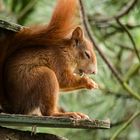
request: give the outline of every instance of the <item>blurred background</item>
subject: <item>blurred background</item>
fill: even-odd
[[[78,111],[87,114],[92,118],[99,119],[105,119],[110,118],[111,122],[111,128],[106,130],[89,130],[45,128],[38,128],[38,132],[44,132],[51,133],[66,137],[71,140],[109,140],[122,126],[125,123],[138,111],[140,110],[140,44],[140,0],[125,0],[121,1],[117,0],[83,0],[89,23],[95,39],[99,47],[112,65],[118,72],[120,76],[123,81],[123,83],[118,82],[118,81],[107,65],[95,49],[98,61],[98,74],[90,76],[100,85],[100,89],[88,91],[89,90],[74,91],[77,93],[63,94],[60,97],[60,105],[64,110],[69,111]],[[37,24],[47,24],[49,21],[53,10],[57,0],[0,0],[0,19],[2,19],[20,24],[25,26],[29,26]],[[140,140],[140,115],[136,117],[132,122],[131,121],[129,126],[122,131],[116,140]],[[119,16],[121,24],[120,24],[114,19]],[[126,86],[121,86],[125,83]],[[137,97],[134,95],[137,94]]]

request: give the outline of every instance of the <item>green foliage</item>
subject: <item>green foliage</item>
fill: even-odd
[[[65,110],[70,111],[80,111],[87,114],[91,117],[101,119],[110,118],[113,125],[114,124],[119,124],[114,126],[110,129],[105,131],[103,130],[86,130],[56,129],[44,128],[46,129],[39,128],[38,130],[42,132],[49,132],[61,135],[66,137],[72,140],[78,140],[76,139],[85,140],[107,140],[111,138],[112,134],[116,132],[119,127],[127,120],[138,110],[140,110],[140,103],[131,96],[128,93],[118,82],[109,69],[98,54],[96,52],[98,60],[98,74],[94,76],[90,76],[101,86],[101,89],[88,91],[87,90],[79,91],[74,91],[77,93],[71,94],[65,94],[61,95],[60,100],[60,104]],[[83,2],[86,7],[86,11],[90,19],[90,24],[99,46],[103,51],[105,55],[121,75],[122,79],[127,82],[130,87],[140,95],[140,63],[138,60],[131,42],[126,33],[117,23],[114,19],[107,22],[97,22],[97,19],[111,17],[117,14],[130,0],[119,1],[117,0],[88,0]],[[43,23],[47,24],[49,20],[56,1],[54,0],[38,0],[40,1],[32,0],[4,0],[6,7],[6,9],[13,17],[17,17],[16,20],[19,24],[26,25],[39,24]],[[140,3],[139,1],[132,10],[121,18],[122,23],[125,25],[131,34],[136,44],[136,46],[140,54]],[[127,129],[126,129],[120,134],[118,139],[133,140],[140,140],[139,130],[140,132],[139,123],[139,119],[135,119]],[[31,3],[31,7],[26,11],[26,7]]]

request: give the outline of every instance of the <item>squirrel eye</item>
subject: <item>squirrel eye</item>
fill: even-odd
[[[89,53],[85,51],[85,54],[88,59],[90,59],[90,57]]]

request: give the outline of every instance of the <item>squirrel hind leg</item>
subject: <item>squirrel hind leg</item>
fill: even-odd
[[[44,116],[51,116],[51,114],[52,114],[58,110],[57,107],[58,105],[57,104],[59,92],[59,84],[56,76],[54,72],[50,69],[46,67],[42,67],[44,66],[41,67],[36,69],[37,73],[39,73],[40,81],[39,83],[41,83],[40,86],[40,107],[39,105],[41,113]]]

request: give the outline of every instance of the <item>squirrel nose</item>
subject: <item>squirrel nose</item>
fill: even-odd
[[[96,74],[96,71],[93,71],[92,74]]]
[[[95,68],[92,73],[93,74],[97,74],[97,69]]]

